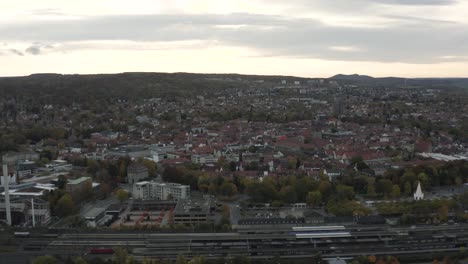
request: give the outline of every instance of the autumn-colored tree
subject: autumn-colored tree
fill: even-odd
[[[368,256],[368,261],[371,263],[375,263],[377,259],[376,256],[372,255],[370,256]]]
[[[448,204],[443,204],[442,206],[438,208],[438,216],[440,221],[443,222],[447,222],[448,217],[449,209],[447,205]]]
[[[126,200],[128,199],[129,195],[130,194],[126,191],[122,189],[118,189],[116,192],[116,196],[118,200],[122,203]]]
[[[222,195],[230,197],[237,194],[237,186],[230,182],[224,182],[221,187],[220,190],[220,191]]]
[[[103,193],[106,198],[111,192],[111,188],[109,184],[105,182],[102,182],[100,185],[100,189],[101,193]]]

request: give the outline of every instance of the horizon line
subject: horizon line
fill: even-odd
[[[467,77],[452,76],[454,77],[417,77],[395,76],[375,76],[364,74],[351,73],[349,74],[341,73],[337,73],[333,75],[328,77],[291,75],[275,74],[238,73],[228,72],[193,72],[177,71],[173,72],[153,71],[126,71],[122,72],[113,72],[105,73],[107,72],[97,73],[70,73],[48,72],[41,72],[31,73],[27,75],[22,74],[16,75],[0,75],[0,78],[16,78],[29,77],[35,75],[80,75],[84,76],[89,75],[113,75],[133,73],[142,73],[177,74],[187,74],[210,75],[241,75],[248,76],[283,77],[290,77],[306,79],[328,79],[332,78],[337,75],[354,76],[365,76],[375,78],[390,78],[413,79],[468,79],[468,75]]]

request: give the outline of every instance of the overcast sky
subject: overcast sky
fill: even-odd
[[[0,2],[0,76],[26,75],[45,72],[64,73],[110,73],[135,71],[267,74],[276,74],[312,77],[328,77],[338,73],[356,73],[377,76],[426,77],[468,77],[468,0],[130,0],[6,0]]]

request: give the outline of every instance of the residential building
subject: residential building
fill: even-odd
[[[199,164],[216,163],[218,160],[219,159],[215,156],[211,154],[196,154],[191,156],[192,163]]]
[[[177,200],[186,199],[190,198],[190,186],[173,183],[164,183],[152,181],[142,181],[134,184],[133,189],[133,195],[135,199],[141,199],[146,200],[150,199],[163,200],[170,200],[172,199]]]
[[[324,169],[323,174],[328,177],[330,182],[337,180],[335,179],[342,175],[342,170],[338,169]]]
[[[128,156],[133,159],[142,158],[150,155],[150,151],[148,147],[144,146],[134,145],[128,145],[126,146],[122,146],[109,149],[108,155],[113,156],[120,157],[124,157]]]

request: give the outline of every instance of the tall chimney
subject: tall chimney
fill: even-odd
[[[35,215],[34,202],[34,198],[31,199],[32,215],[32,224],[34,228],[36,226],[35,221]]]
[[[6,215],[7,223],[10,227],[12,225],[11,216],[11,212],[9,194],[9,184],[10,178],[8,174],[8,166],[4,161],[3,168],[3,178],[5,197],[5,201]]]

